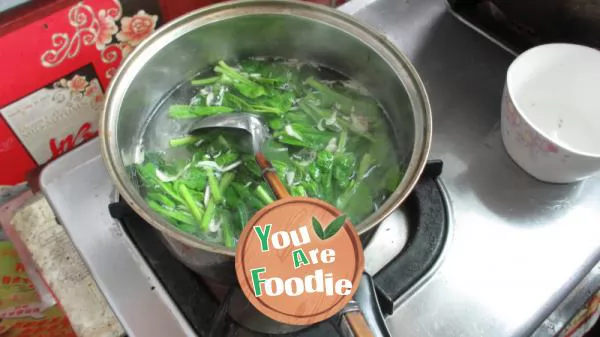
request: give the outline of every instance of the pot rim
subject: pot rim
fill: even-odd
[[[173,238],[188,246],[234,257],[236,250],[202,240],[179,230],[154,213],[144,201],[135,187],[129,182],[114,132],[122,98],[128,86],[139,70],[143,68],[145,62],[138,60],[142,55],[148,59],[155,55],[152,49],[158,50],[190,31],[212,23],[241,16],[274,13],[280,15],[298,15],[319,23],[333,26],[349,34],[377,52],[402,81],[407,91],[415,119],[415,126],[419,126],[418,119],[422,119],[421,131],[415,127],[415,138],[411,158],[400,183],[396,189],[379,208],[354,228],[362,235],[372,229],[391,214],[408,196],[418,181],[425,166],[430,149],[432,134],[432,113],[426,89],[415,68],[404,54],[384,36],[359,22],[351,16],[338,10],[325,6],[290,0],[238,0],[213,5],[192,11],[162,26],[138,45],[122,63],[108,86],[104,108],[101,115],[99,126],[101,142],[101,154],[108,172],[119,193],[132,209],[152,226],[163,234]],[[169,40],[164,35],[172,35]]]

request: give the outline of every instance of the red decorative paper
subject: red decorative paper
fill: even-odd
[[[46,95],[54,94],[58,87],[52,87],[54,83],[65,83],[87,101],[92,102],[100,96],[90,91],[96,91],[101,95],[123,58],[158,26],[159,17],[156,12],[157,4],[151,6],[155,12],[149,13],[143,8],[137,8],[128,15],[124,14],[121,0],[85,0],[59,10],[0,37],[0,72],[3,78],[0,82],[0,164],[1,170],[0,185],[13,185],[24,181],[26,173],[37,166],[69,150],[97,134],[96,120],[77,117],[82,125],[71,125],[69,130],[59,126],[57,121],[62,113],[59,108],[52,112],[42,104],[50,99]],[[33,119],[45,117],[56,122],[53,127],[34,124],[24,126],[24,118],[19,118],[15,113],[16,109],[29,110]],[[94,78],[76,77],[77,71],[91,65],[95,73]],[[86,87],[88,83],[96,83],[98,86]],[[29,142],[22,142],[28,136]],[[52,130],[59,130],[53,135]],[[42,149],[40,144],[48,148]]]

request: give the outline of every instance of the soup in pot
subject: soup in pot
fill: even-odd
[[[353,223],[358,224],[378,208],[396,188],[402,177],[402,168],[393,147],[393,136],[382,108],[359,83],[318,65],[290,60],[266,58],[253,58],[231,64],[221,61],[208,71],[203,72],[190,82],[183,83],[166,97],[157,109],[161,116],[185,124],[195,119],[220,114],[243,112],[259,115],[268,127],[270,135],[262,150],[277,172],[280,179],[291,195],[314,197],[332,204],[348,215]],[[265,181],[248,145],[250,137],[247,132],[230,129],[213,129],[193,135],[184,134],[168,140],[168,147],[143,153],[130,168],[142,188],[141,192],[150,207],[174,226],[199,238],[233,248],[243,227],[255,212],[273,202],[275,197]]]

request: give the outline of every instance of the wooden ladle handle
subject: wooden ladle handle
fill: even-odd
[[[266,158],[263,153],[259,152],[255,156],[258,165],[263,172],[263,176],[270,186],[275,195],[279,199],[290,197],[289,193],[277,175],[275,170],[270,163]]]
[[[255,157],[258,165],[262,171],[263,176],[270,186],[275,195],[279,199],[290,197],[290,195],[285,187],[277,175],[271,164],[261,152],[256,152]],[[374,337],[374,336],[361,311],[359,310],[345,313],[344,315],[355,337]]]

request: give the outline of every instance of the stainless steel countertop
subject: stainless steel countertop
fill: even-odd
[[[450,195],[454,221],[454,235],[440,269],[419,291],[403,303],[387,321],[393,336],[530,336],[600,259],[600,177],[596,176],[582,183],[566,185],[545,184],[530,177],[508,157],[501,140],[499,121],[501,96],[506,70],[514,56],[464,24],[449,12],[443,0],[354,0],[340,8],[383,33],[411,59],[424,81],[432,104],[434,125],[431,158],[444,160],[442,180]]]

